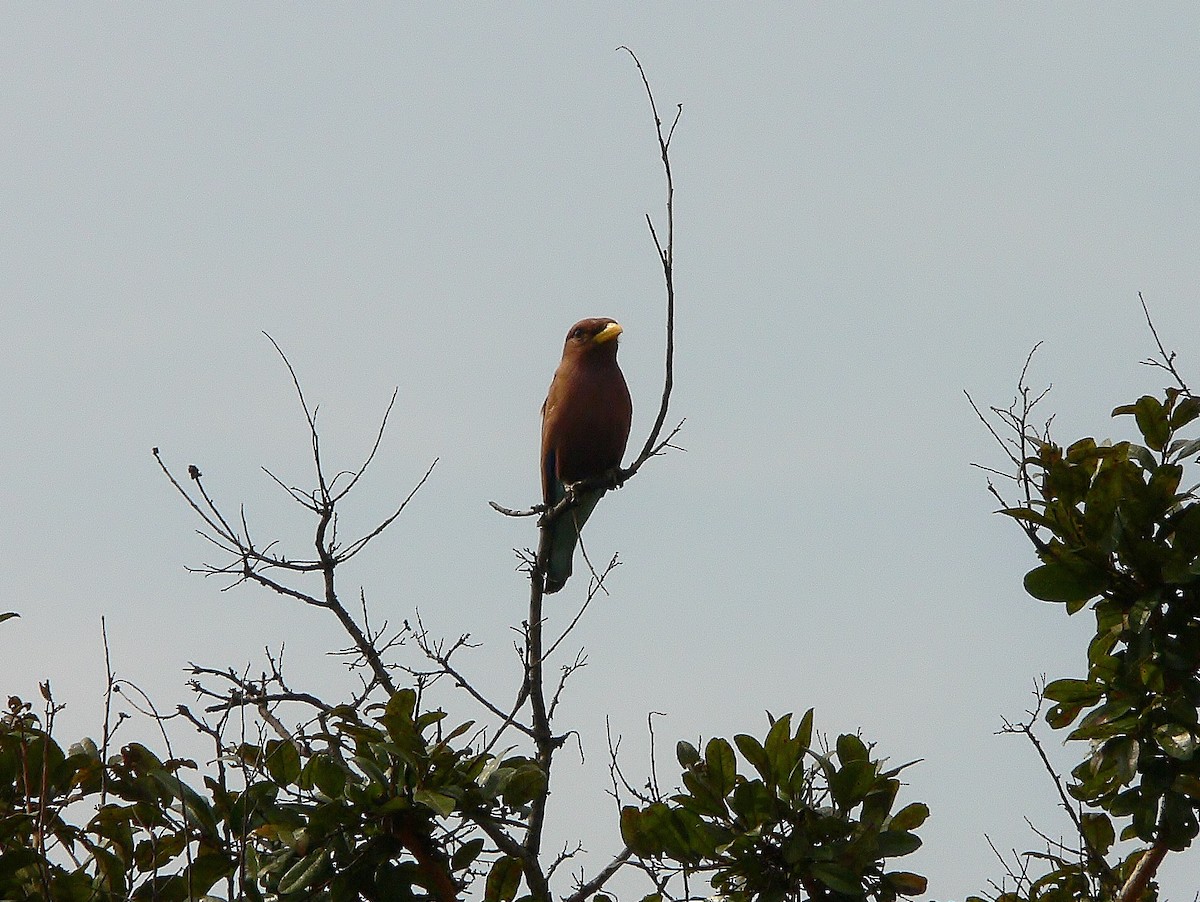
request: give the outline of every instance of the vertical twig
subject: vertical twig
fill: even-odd
[[[530,605],[527,638],[527,656],[528,680],[532,712],[532,729],[536,752],[536,760],[548,777],[557,745],[552,733],[545,700],[543,662],[543,576],[535,573],[531,581]],[[535,858],[539,857],[548,791],[540,794],[532,802],[524,845],[528,853]]]
[[[655,130],[666,180],[666,202],[667,234],[665,246],[661,242],[650,215],[646,214],[646,220],[658,253],[663,271],[667,298],[666,342],[664,386],[659,410],[652,429],[641,451],[629,470],[634,471],[661,448],[658,442],[667,414],[673,382],[674,334],[674,318],[675,296],[673,277],[674,252],[673,177],[669,154],[669,146],[676,126],[682,114],[682,104],[677,105],[675,117],[665,135],[655,99],[646,74],[640,60],[629,47],[623,45],[617,49],[626,51],[634,61],[643,82],[655,122]]]
[[[108,752],[111,735],[110,720],[114,682],[113,673],[111,665],[110,652],[106,629],[106,619],[102,614],[101,619],[101,625],[106,673],[106,683],[104,707],[104,714],[100,769],[101,779],[100,799],[99,803],[101,808],[106,804],[108,783]]]

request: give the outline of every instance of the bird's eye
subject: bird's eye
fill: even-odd
[[[584,336],[585,332],[582,328],[576,328],[571,332],[571,337],[575,339],[580,339]]]

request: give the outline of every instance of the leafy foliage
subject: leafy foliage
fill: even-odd
[[[1063,605],[1069,616],[1091,607],[1097,628],[1087,650],[1085,675],[1054,680],[1045,686],[1046,722],[1055,730],[1069,730],[1066,740],[1087,742],[1083,760],[1072,770],[1064,790],[1084,808],[1076,817],[1080,854],[1072,859],[1064,848],[1037,855],[1051,865],[1044,877],[1026,881],[1022,892],[999,894],[1003,902],[1129,898],[1155,899],[1151,874],[1164,853],[1189,848],[1200,830],[1200,602],[1200,501],[1193,488],[1183,488],[1185,472],[1200,451],[1200,440],[1184,435],[1200,416],[1200,401],[1182,388],[1167,388],[1161,398],[1148,395],[1112,411],[1115,417],[1133,417],[1139,440],[1103,444],[1088,436],[1064,446],[1027,426],[1033,403],[1023,386],[1024,408],[1018,412],[995,410],[1014,430],[1016,481],[1025,500],[1000,511],[1018,522],[1036,548],[1041,564],[1024,577],[1025,590],[1034,598]],[[1108,860],[1120,839],[1148,843],[1110,865]]]
[[[501,814],[516,811],[543,782],[536,764],[521,757],[503,760],[451,746],[452,741],[472,728],[468,722],[440,736],[441,711],[417,713],[415,692],[407,688],[394,694],[371,722],[364,722],[351,707],[333,713],[328,730],[304,737],[304,743],[275,739],[231,747],[227,754],[243,779],[240,788],[230,788],[226,769],[203,778],[204,792],[195,790],[182,777],[197,766],[190,760],[160,760],[142,744],[131,743],[104,763],[93,741],[85,740],[64,753],[27,704],[14,697],[0,726],[0,894],[6,899],[189,899],[206,894],[221,880],[228,884],[230,898],[263,899],[453,898],[470,880],[484,844],[463,821],[464,808]],[[90,802],[96,813],[84,824],[73,823],[69,815],[82,810]]]
[[[752,772],[739,773],[737,753],[727,740],[715,737],[705,745],[703,755],[687,741],[678,742],[677,757],[682,768],[682,792],[641,807],[625,806],[621,813],[621,833],[632,852],[653,863],[666,858],[688,871],[708,871],[713,888],[728,900],[839,899],[877,899],[887,902],[926,891],[926,878],[903,871],[885,871],[885,860],[910,854],[922,844],[915,831],[929,815],[927,807],[916,801],[893,813],[901,768],[886,769],[857,735],[840,735],[832,751],[813,750],[813,711],[808,710],[793,733],[790,714],[774,720],[764,742],[743,733],[733,740]]]
[[[1200,802],[1200,718],[1200,505],[1190,490],[1179,490],[1186,461],[1200,451],[1200,443],[1177,435],[1200,415],[1200,401],[1170,388],[1162,401],[1149,395],[1113,412],[1134,417],[1145,444],[1122,442],[1105,447],[1086,437],[1064,449],[1046,440],[1027,463],[1038,471],[1038,498],[1008,513],[1040,528],[1042,565],[1025,576],[1026,589],[1035,597],[1064,604],[1073,614],[1095,599],[1096,634],[1088,649],[1086,679],[1060,679],[1046,686],[1045,696],[1055,703],[1045,718],[1054,729],[1073,727],[1067,739],[1089,741],[1090,753],[1073,772],[1072,795],[1130,823],[1121,834],[1179,850],[1189,845],[1199,830],[1195,811]]]
[[[142,744],[129,743],[106,762],[89,739],[64,752],[25,702],[13,698],[0,727],[0,894],[12,900],[192,899],[211,893],[223,882],[230,900],[453,899],[483,875],[484,899],[512,902],[524,876],[523,859],[498,849],[479,828],[520,817],[549,787],[537,762],[520,756],[502,758],[453,745],[474,727],[468,721],[443,734],[444,711],[419,712],[416,692],[403,688],[365,722],[351,707],[333,712],[327,727],[294,741],[274,739],[229,747],[228,764],[195,790],[183,777],[197,768],[193,760],[161,760]],[[709,741],[703,757],[686,741],[677,745],[685,789],[667,800],[621,810],[621,831],[632,852],[645,858],[712,873],[713,886],[729,899],[893,899],[925,891],[924,877],[883,868],[884,859],[906,855],[921,845],[914,831],[929,814],[919,802],[892,813],[900,768],[886,770],[856,735],[839,736],[834,752],[812,750],[812,711],[807,712],[793,734],[790,715],[776,720],[763,741],[741,734],[733,740],[758,776],[739,774],[733,745],[721,738]],[[87,804],[96,812],[84,824],[71,821]],[[230,774],[241,775],[240,788],[232,788]]]

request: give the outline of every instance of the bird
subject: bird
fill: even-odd
[[[617,360],[617,338],[624,331],[618,321],[605,317],[583,319],[570,328],[565,340],[563,353],[542,407],[541,472],[544,505],[550,509],[566,495],[568,485],[601,476],[619,466],[626,448],[632,417],[632,399]],[[561,590],[572,573],[573,553],[582,527],[606,490],[598,487],[579,494],[577,504],[543,527],[539,559],[545,563],[544,593],[551,594]]]

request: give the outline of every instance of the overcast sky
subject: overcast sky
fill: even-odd
[[[660,768],[678,740],[766,730],[766,714],[815,708],[821,731],[858,730],[896,763],[921,757],[901,798],[930,803],[924,849],[903,864],[929,875],[931,897],[960,899],[1002,873],[988,846],[1035,848],[1025,817],[1052,834],[1069,828],[1030,746],[994,731],[1026,709],[1035,677],[1082,676],[1089,621],[1024,597],[1020,578],[1036,561],[1017,529],[997,516],[974,462],[1000,461],[962,395],[1007,404],[1029,348],[1044,341],[1031,369],[1063,438],[1127,436],[1110,408],[1162,387],[1161,374],[1137,364],[1154,349],[1136,298],[1141,290],[1186,373],[1199,374],[1200,14],[1195,6],[921,4],[667,5],[25,5],[6,8],[0,99],[0,353],[4,359],[0,607],[23,615],[0,626],[0,691],[32,697],[45,677],[65,703],[62,740],[99,734],[103,664],[99,619],[106,615],[114,668],[168,709],[187,701],[185,662],[240,666],[285,642],[294,684],[321,692],[343,685],[330,618],[245,587],[229,591],[183,569],[213,558],[149,453],[157,445],[171,467],[199,464],[216,497],[300,554],[312,529],[259,469],[266,464],[288,482],[308,484],[304,420],[265,329],[289,355],[321,415],[328,459],[338,469],[361,461],[394,386],[400,394],[378,462],[344,513],[343,533],[368,527],[441,460],[403,518],[345,573],[348,596],[362,587],[377,619],[421,615],[433,632],[483,642],[462,664],[503,699],[519,684],[511,644],[528,595],[511,549],[536,543],[531,522],[500,518],[485,502],[524,506],[537,500],[539,409],[569,326],[585,315],[617,317],[638,447],[653,419],[661,384],[664,292],[643,214],[662,215],[663,183],[642,85],[622,43],[639,53],[663,110],[685,107],[676,134],[678,349],[673,417],[687,417],[678,452],[655,461],[598,508],[585,534],[592,557],[624,561],[577,634],[590,662],[570,683],[560,726],[578,729],[586,759],[564,751],[553,838],[584,837],[592,869],[620,847],[605,769],[604,718],[623,736],[627,773],[645,774],[646,711],[659,711]],[[1191,899],[1196,855],[1163,871],[1168,898]],[[578,577],[550,603],[551,629],[573,613],[585,589]],[[125,726],[125,740],[153,738],[145,721]],[[446,698],[459,716],[478,715],[464,699]]]

